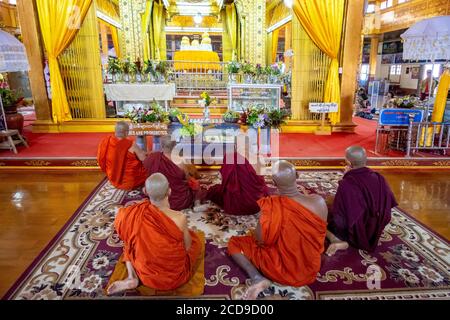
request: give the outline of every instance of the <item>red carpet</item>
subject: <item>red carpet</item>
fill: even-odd
[[[397,152],[392,152],[388,155],[375,155],[373,152],[375,146],[376,134],[375,133],[377,122],[360,118],[355,118],[354,121],[358,126],[355,133],[335,133],[330,136],[319,136],[312,134],[281,134],[280,139],[280,156],[285,157],[310,158],[319,157],[326,158],[343,157],[346,148],[352,145],[360,145],[366,148],[370,157],[404,157],[404,154]],[[0,150],[0,158],[85,158],[96,157],[97,151],[97,147],[102,138],[108,135],[108,133],[75,133],[53,134],[37,134],[30,132],[31,127],[25,127],[25,135],[29,142],[30,148],[19,147],[19,154],[15,156],[12,152],[5,150]],[[417,154],[418,157],[423,157],[428,155],[421,154]],[[151,146],[151,138],[149,138],[149,146]]]

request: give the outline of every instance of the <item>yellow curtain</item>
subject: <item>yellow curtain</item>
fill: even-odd
[[[237,30],[237,22],[238,24],[236,8],[234,4],[231,4],[226,6],[225,10],[226,14],[226,18],[225,25],[226,23],[226,28],[231,44],[232,51],[231,60],[237,60],[238,58],[237,49],[238,45],[237,43],[238,39]]]
[[[271,63],[272,63],[276,62],[277,58],[278,45],[279,35],[280,29],[277,29],[272,32],[272,59]]]
[[[318,0],[314,1],[306,0],[294,0],[293,10],[301,24],[311,39],[318,47],[332,59],[329,69],[328,75],[325,87],[324,102],[333,102],[340,103],[341,89],[340,91],[339,68],[338,56],[340,52],[344,18],[344,12],[345,0]],[[339,123],[340,113],[330,114],[330,119],[333,124]]]
[[[64,83],[62,78],[58,61],[58,57],[71,43],[79,30],[92,3],[92,0],[67,0],[63,1],[47,0],[36,0],[42,36],[48,56],[51,80],[52,98],[52,113],[53,121],[58,124],[72,119],[67,99]]]
[[[156,3],[156,1],[153,5],[153,12],[152,16],[153,26],[152,30],[153,30],[154,47],[155,53],[155,60],[166,60],[166,41],[165,26],[164,9],[164,5],[161,3]]]
[[[444,116],[446,105],[447,100],[448,92],[450,88],[450,71],[448,68],[442,75],[440,79],[439,84],[438,91],[436,96],[434,109],[432,117],[432,122],[442,122]]]

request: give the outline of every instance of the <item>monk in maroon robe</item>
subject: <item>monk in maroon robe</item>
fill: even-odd
[[[226,214],[243,216],[256,214],[260,212],[260,208],[257,202],[262,198],[269,195],[269,190],[265,183],[264,177],[257,175],[256,171],[246,158],[236,152],[233,154],[225,155],[224,159],[224,163],[220,171],[222,178],[222,183],[211,188],[208,192],[207,199],[213,202],[224,209]]]
[[[196,172],[186,165],[182,164],[176,165],[171,159],[171,154],[175,145],[170,136],[161,137],[161,142],[162,152],[153,152],[144,160],[144,166],[150,175],[157,173],[161,173],[168,179],[171,191],[169,199],[171,210],[180,211],[194,207],[197,197],[201,197],[200,192],[201,192],[199,184],[195,178]]]
[[[328,222],[329,222],[329,231],[327,237],[331,243],[327,251],[327,255],[332,256],[339,250],[345,250],[350,245],[355,248],[371,252],[375,251],[378,245],[379,240],[385,228],[391,222],[391,211],[398,205],[392,192],[383,176],[366,167],[367,163],[367,158],[366,151],[361,147],[351,147],[347,150],[346,159],[348,165],[344,178],[340,181],[338,190],[330,211]]]

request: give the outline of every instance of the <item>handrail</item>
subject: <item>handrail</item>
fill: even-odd
[[[450,151],[450,122],[425,122],[415,123],[411,122],[408,128],[407,157],[410,157],[412,153],[414,153],[420,150],[442,150],[445,155],[449,149]]]

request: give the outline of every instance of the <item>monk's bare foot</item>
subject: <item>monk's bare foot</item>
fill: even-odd
[[[209,204],[206,204],[202,205],[196,205],[193,209],[194,212],[198,213],[203,212],[207,212],[209,210],[211,206]]]
[[[270,281],[266,279],[262,279],[262,280],[257,282],[248,288],[246,292],[243,297],[243,300],[255,300],[258,298],[259,294],[263,292],[271,286],[271,282]]]
[[[337,251],[342,250],[347,250],[349,246],[350,245],[346,242],[342,241],[343,242],[337,242],[330,244],[329,248],[327,250],[326,255],[331,256],[335,255]]]
[[[132,290],[137,288],[140,282],[136,279],[126,279],[126,280],[114,282],[107,290],[107,295],[112,295],[124,292],[128,290]]]

